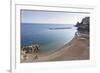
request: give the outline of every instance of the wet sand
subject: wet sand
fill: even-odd
[[[62,47],[54,51],[45,53],[40,53],[42,52],[35,54],[25,54],[27,55],[26,59],[21,59],[21,63],[25,63],[38,62],[53,61],[61,61],[76,60],[88,60],[89,58],[89,39],[85,38],[84,38],[80,36],[75,35],[75,36],[70,42],[66,44]]]

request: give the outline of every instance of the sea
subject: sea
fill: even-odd
[[[21,47],[30,46],[28,45],[36,44],[40,45],[39,49],[44,52],[45,52],[58,49],[60,48],[72,40],[75,35],[75,32],[77,32],[77,28],[73,25],[75,24],[50,24],[36,23],[21,23]]]

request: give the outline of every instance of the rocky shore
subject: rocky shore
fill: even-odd
[[[85,19],[84,17],[80,23],[78,21],[76,25],[78,31],[76,32],[74,37],[71,41],[60,48],[54,51],[46,53],[41,53],[40,48],[39,50],[39,46],[38,44],[34,44],[29,46],[23,47],[21,50],[21,63],[24,63],[37,62],[53,61],[61,61],[76,60],[89,60],[89,49],[90,51],[89,46],[89,23],[90,25],[89,20],[90,18],[89,17],[85,17]]]

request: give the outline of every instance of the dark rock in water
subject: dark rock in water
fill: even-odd
[[[89,32],[90,28],[89,30],[90,22],[90,17],[85,17],[85,19],[84,17],[80,23],[78,21],[77,24],[74,26],[79,27],[77,28],[78,32],[85,34],[89,34]]]

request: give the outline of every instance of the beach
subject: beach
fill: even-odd
[[[21,54],[21,59],[21,63],[28,63],[37,62],[41,62],[56,61],[66,61],[71,60],[69,61],[74,60],[89,60],[89,38],[85,38],[82,36],[78,36],[76,33],[74,37],[69,43],[63,44],[65,45],[60,48],[56,50],[45,53],[41,53],[41,50],[39,53],[35,53],[29,54],[31,53],[24,54],[26,55],[25,59],[22,58],[23,56],[23,54]]]

